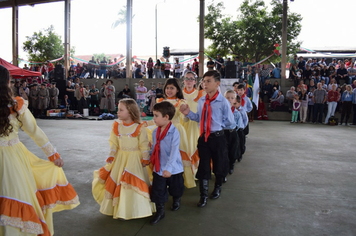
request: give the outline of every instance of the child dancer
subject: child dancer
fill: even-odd
[[[235,122],[230,126],[224,128],[224,131],[227,142],[228,147],[229,167],[229,174],[232,174],[234,170],[234,167],[236,160],[241,159],[240,143],[239,138],[237,132],[238,129],[242,128],[243,124],[242,123],[242,119],[240,114],[234,105],[236,102],[236,93],[232,90],[227,90],[225,93],[225,98],[229,101],[232,113],[233,113]],[[224,182],[226,182],[227,181],[225,177]]]
[[[180,209],[180,200],[184,190],[183,165],[179,148],[180,137],[179,132],[175,126],[173,125],[171,121],[176,112],[175,107],[169,102],[164,101],[155,105],[153,109],[154,116],[153,119],[158,127],[154,130],[152,135],[153,143],[151,151],[151,158],[150,160],[153,165],[153,179],[151,195],[151,199],[156,205],[157,211],[150,223],[155,224],[165,217],[164,205],[168,200],[167,186],[169,194],[173,196],[173,203],[171,209],[173,211]]]
[[[195,176],[199,163],[199,157],[198,153],[197,144],[199,136],[199,123],[190,120],[186,121],[181,120],[181,123],[185,129],[187,134],[190,157],[194,174]],[[196,90],[195,87],[196,83],[195,72],[187,72],[185,76],[184,82],[184,86],[183,95],[186,101],[190,108],[193,112],[197,112],[198,101],[202,96],[206,96],[204,90]]]
[[[67,180],[62,168],[63,162],[59,154],[43,132],[37,125],[35,120],[28,108],[28,102],[20,97],[13,98],[10,86],[10,78],[8,70],[0,64],[0,164],[0,235],[11,236],[19,236],[38,235],[49,236],[54,234],[53,226],[52,213],[72,209],[79,205],[79,200],[75,191],[71,185]],[[49,161],[44,160],[39,158],[29,151],[19,140],[18,132],[20,128],[29,135],[48,157]]]
[[[237,109],[241,116],[242,120],[242,127],[239,128],[237,132],[239,137],[240,145],[240,149],[241,155],[239,160],[238,158],[238,162],[242,161],[242,157],[246,150],[246,145],[245,147],[246,141],[246,136],[244,131],[245,129],[248,125],[248,117],[246,112],[241,106],[241,98],[238,94],[236,97],[236,101],[234,104],[235,108]]]
[[[227,144],[223,129],[234,124],[234,119],[230,105],[226,99],[219,93],[218,88],[220,84],[220,74],[216,71],[209,71],[204,74],[202,85],[207,94],[207,95],[199,99],[198,104],[197,113],[193,113],[187,104],[181,106],[180,111],[190,119],[200,123],[200,136],[198,142],[198,149],[200,161],[196,176],[199,180],[200,190],[200,199],[197,205],[199,207],[204,207],[207,203],[209,178],[211,178],[211,160],[213,163],[213,171],[215,175],[215,187],[211,195],[212,200],[220,197],[222,181],[228,172],[228,156],[226,148]]]
[[[241,84],[239,84],[238,89],[238,94],[241,98],[241,108],[239,108],[246,111],[246,113],[247,113],[251,112],[253,108],[252,104],[249,98],[246,96],[245,91],[245,85]],[[244,129],[245,136],[246,135],[248,135],[249,131],[249,126],[247,123],[247,125]]]
[[[293,107],[292,118],[291,123],[297,123],[298,116],[300,107],[301,104],[299,100],[299,96],[296,94],[293,101]]]
[[[114,122],[109,140],[110,144],[110,152],[106,165],[99,170],[94,171],[94,179],[92,185],[92,191],[94,198],[100,205],[100,212],[103,214],[113,216],[114,219],[120,218],[125,220],[151,216],[155,206],[150,201],[150,196],[149,191],[150,183],[147,171],[143,166],[147,165],[149,161],[149,147],[146,129],[140,121],[140,113],[137,103],[131,97],[120,100],[117,113],[119,120]]]
[[[172,120],[173,125],[178,129],[180,136],[180,143],[179,147],[183,163],[184,169],[184,183],[187,188],[191,188],[196,186],[195,181],[194,174],[192,168],[192,161],[190,157],[188,142],[187,135],[184,127],[180,124],[180,120],[183,119],[182,115],[179,111],[180,107],[185,103],[183,95],[182,90],[177,79],[171,78],[166,80],[163,91],[164,93],[164,98],[157,99],[157,104],[163,101],[167,101],[174,105],[176,112]],[[147,125],[153,125],[153,121],[149,121]]]

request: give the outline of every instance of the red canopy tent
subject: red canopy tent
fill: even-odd
[[[40,77],[42,76],[41,72],[38,72],[26,70],[20,68],[14,65],[13,65],[6,61],[1,58],[0,59],[0,65],[1,65],[8,69],[9,72],[11,77],[13,78],[17,78],[34,77]]]

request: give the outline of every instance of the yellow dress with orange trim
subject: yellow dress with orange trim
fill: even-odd
[[[92,183],[92,194],[100,206],[100,212],[103,214],[113,216],[114,219],[126,219],[126,220],[146,217],[151,216],[155,209],[155,205],[150,200],[150,196],[149,189],[151,185],[146,168],[142,167],[141,162],[149,163],[149,145],[146,128],[141,124],[134,123],[126,125],[120,120],[114,122],[109,140],[110,144],[110,153],[107,162],[112,159],[112,163],[108,163],[99,170],[94,171],[94,179]]]
[[[62,168],[55,166],[53,161],[59,158],[59,155],[42,130],[38,127],[34,118],[27,107],[29,103],[18,96],[16,99],[18,106],[17,110],[19,114],[18,119],[22,122],[22,126],[18,120],[14,111],[10,114],[9,119],[13,129],[9,136],[4,136],[0,137],[0,179],[1,186],[0,191],[0,236],[17,236],[42,235],[47,236],[54,235],[53,226],[52,213],[55,212],[72,209],[79,205],[79,199],[74,189],[67,180]],[[50,161],[44,160],[39,158],[29,151],[19,140],[18,133],[20,126],[35,142],[43,151],[47,156]]]
[[[180,136],[180,145],[179,147],[182,159],[184,170],[183,176],[184,178],[184,183],[185,187],[190,188],[196,187],[195,178],[195,176],[192,167],[192,162],[190,158],[190,156],[187,136],[186,132],[180,121],[182,119],[189,120],[186,118],[184,118],[184,116],[179,110],[180,106],[185,103],[185,101],[181,99],[167,99],[159,98],[161,99],[157,99],[157,103],[159,103],[163,101],[167,101],[174,105],[176,107],[176,111],[174,116],[172,120],[173,125],[178,129]],[[147,128],[150,139],[152,139],[152,133],[154,129],[156,125],[152,130]],[[154,121],[152,120],[147,122],[148,127],[149,126],[154,125]],[[150,140],[151,142],[152,144],[152,140]]]
[[[199,123],[191,120],[185,121],[181,118],[181,123],[185,129],[185,130],[187,134],[188,144],[191,162],[192,162],[192,168],[194,175],[196,174],[199,163],[199,156],[197,147],[198,139],[200,135],[200,130]],[[185,88],[183,91],[183,95],[187,104],[189,105],[190,109],[192,112],[197,113],[198,100],[203,96],[207,95],[206,94],[204,90],[198,90],[194,89],[190,92],[188,92]]]

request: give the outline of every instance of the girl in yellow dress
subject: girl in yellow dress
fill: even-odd
[[[197,146],[198,139],[200,135],[200,130],[199,123],[190,120],[186,121],[181,120],[181,123],[185,129],[187,135],[190,157],[192,164],[192,169],[195,176],[199,163],[199,158]],[[199,90],[195,89],[196,83],[195,72],[187,72],[184,79],[184,86],[183,95],[187,104],[188,104],[192,112],[196,113],[197,111],[198,100],[203,96],[207,95],[204,90]]]
[[[52,213],[64,210],[72,209],[79,205],[79,199],[74,189],[67,180],[62,168],[63,162],[60,156],[41,129],[37,125],[35,120],[28,108],[28,103],[20,97],[12,98],[12,91],[9,84],[10,79],[8,70],[0,65],[0,164],[0,236],[31,236],[40,235],[49,236],[54,234],[53,228]],[[20,141],[18,135],[19,128],[25,131],[45,153],[50,161],[43,160],[37,157],[26,148]]]
[[[186,132],[184,128],[180,122],[181,119],[184,119],[182,114],[179,110],[181,105],[185,103],[183,95],[182,90],[177,79],[173,78],[166,80],[163,90],[164,98],[157,99],[157,103],[164,101],[167,101],[173,104],[176,108],[176,112],[172,120],[173,125],[178,129],[180,136],[180,146],[179,146],[183,164],[184,168],[184,175],[183,173],[184,181],[184,185],[188,188],[192,188],[196,186],[194,174],[192,167],[192,162],[190,156],[187,136]],[[149,120],[148,125],[152,125],[155,123]]]
[[[149,162],[149,144],[146,129],[141,122],[139,109],[135,100],[129,98],[120,100],[118,107],[118,116],[119,120],[114,122],[109,140],[110,144],[110,152],[109,156],[106,160],[107,164],[99,170],[94,171],[94,179],[92,185],[92,191],[94,198],[100,205],[100,212],[103,214],[113,216],[114,219],[124,219],[126,220],[151,216],[154,209],[154,205],[150,200],[149,189],[150,185],[149,176],[145,167]]]

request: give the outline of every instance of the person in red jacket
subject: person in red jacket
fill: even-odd
[[[268,120],[268,118],[266,110],[265,105],[261,97],[259,97],[258,110],[258,120]]]
[[[332,116],[334,116],[337,105],[338,97],[339,99],[340,95],[338,91],[336,91],[336,84],[332,84],[332,89],[328,91],[328,100],[327,98],[328,106],[328,112],[325,120],[325,124],[328,124],[329,118]]]

